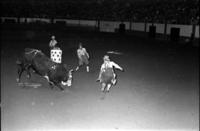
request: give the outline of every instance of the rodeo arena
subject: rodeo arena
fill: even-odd
[[[128,131],[199,131],[199,12],[199,0],[39,0],[1,0],[1,18],[0,16],[1,31],[1,131]]]

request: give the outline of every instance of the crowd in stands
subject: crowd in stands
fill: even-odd
[[[199,0],[144,0],[140,1],[112,0],[92,0],[89,2],[84,2],[84,0],[78,2],[71,0],[72,1],[62,0],[57,0],[48,1],[44,0],[40,1],[36,1],[32,1],[14,2],[1,2],[1,16],[18,17],[29,17],[52,18],[78,19],[103,20],[110,20],[142,22],[146,21],[148,22],[163,23],[168,22],[166,23],[183,24],[191,24],[191,20],[196,20],[199,24]]]

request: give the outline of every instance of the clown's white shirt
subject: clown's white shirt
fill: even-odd
[[[49,44],[50,47],[54,47],[57,43],[57,41],[55,40],[51,40]]]
[[[122,70],[122,69],[119,65],[112,61],[108,61],[110,62],[104,62],[101,66],[101,71],[105,71],[105,69],[110,68],[114,69],[112,68],[114,67],[118,69]]]
[[[89,56],[85,48],[81,48],[83,49],[78,49],[77,52],[77,54],[79,58],[84,55],[87,55],[89,58]]]

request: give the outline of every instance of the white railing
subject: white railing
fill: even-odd
[[[52,23],[53,22],[54,23],[61,21],[67,25],[71,26],[75,25],[76,26],[87,26],[96,27],[98,26],[98,22],[94,20],[80,20],[62,19],[53,19]],[[180,28],[180,36],[189,37],[191,36],[193,26],[191,25],[185,25],[171,24],[167,24],[166,33],[167,34],[169,35],[172,27]],[[19,19],[15,17],[1,17],[1,21],[4,22],[6,21],[4,20],[11,20],[16,22],[25,23],[25,22],[29,23],[33,23],[37,21],[43,22],[46,23],[51,23],[51,20],[52,19],[44,18],[19,18]],[[100,31],[103,32],[115,32],[116,29],[119,29],[119,24],[122,22],[117,21],[100,21]],[[125,24],[125,28],[126,30],[139,31],[145,31],[145,23],[140,22],[142,23],[131,22],[133,23],[127,22],[123,22]],[[156,33],[163,34],[164,34],[165,26],[164,24],[154,23],[154,26],[156,26]],[[199,38],[199,25],[196,25],[195,31],[195,37],[198,38]],[[151,24],[153,23],[146,23],[146,31],[149,32],[149,26],[153,25]]]

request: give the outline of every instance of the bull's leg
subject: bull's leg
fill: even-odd
[[[59,88],[62,92],[64,89],[61,85],[61,84],[51,82],[53,83],[52,88],[55,87]]]
[[[26,69],[28,79],[29,78],[30,80],[31,76],[30,69],[32,67],[28,66]]]
[[[54,83],[50,81],[48,76],[46,75],[45,74],[44,79],[45,77],[48,82],[51,88],[52,90],[55,85]]]
[[[46,75],[43,77],[46,78],[48,82],[50,82],[49,79],[50,78]]]
[[[54,84],[53,84],[49,82],[49,84],[52,90],[54,88]]]
[[[62,85],[55,85],[59,88],[60,88],[61,91],[65,90],[60,86]]]
[[[19,65],[18,72],[18,78],[16,79],[18,83],[19,81],[20,83],[21,76],[24,70],[25,69],[21,66],[23,65]]]
[[[48,82],[52,90],[53,90],[54,87],[59,87],[60,88],[58,85],[54,84],[55,83],[49,80]]]
[[[51,87],[52,90],[55,86],[61,89],[61,90],[65,90],[61,87],[62,86],[51,81],[47,75],[43,76],[46,78],[48,82]]]

